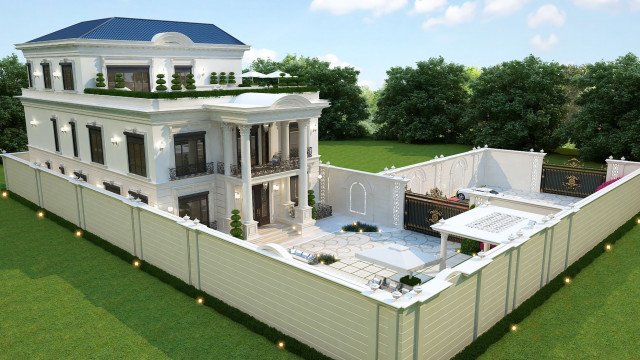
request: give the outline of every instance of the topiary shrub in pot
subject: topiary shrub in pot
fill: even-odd
[[[166,81],[164,78],[166,76],[163,74],[157,74],[157,78],[156,83],[157,85],[155,89],[157,90],[155,91],[166,91],[167,89],[166,85],[165,87]]]
[[[230,225],[231,229],[230,231],[230,235],[239,239],[244,239],[244,235],[243,233],[241,219],[240,212],[238,209],[234,209],[230,218],[231,220]]]
[[[227,79],[226,72],[221,72],[220,75],[219,84],[222,85],[226,85],[227,83]]]
[[[123,89],[125,88],[125,84],[124,75],[121,73],[117,73],[115,76],[115,83],[114,88],[119,89]]]
[[[314,191],[312,190],[308,190],[308,205],[312,207],[312,219],[314,219],[315,220],[317,216],[317,211],[314,205],[315,205],[315,198]]]
[[[104,75],[103,73],[97,73],[96,76],[96,87],[101,88],[107,87],[106,86]]]
[[[210,84],[218,84],[218,76],[217,72],[211,72],[210,77]]]
[[[186,89],[189,90],[194,90],[196,89],[194,75],[190,73],[186,75]]]
[[[180,74],[173,74],[172,77],[171,84],[172,82],[171,90],[174,91],[178,91],[182,90],[182,86]]]
[[[228,83],[232,85],[235,84],[236,84],[235,74],[234,72],[230,72],[229,75],[228,79]]]

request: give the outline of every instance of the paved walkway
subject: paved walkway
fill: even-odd
[[[498,189],[499,193],[498,197],[502,197],[506,199],[513,199],[515,200],[522,199],[530,201],[532,200],[539,203],[558,207],[569,207],[583,199],[579,198],[561,195],[538,192],[527,192],[511,189],[504,189],[506,190]]]

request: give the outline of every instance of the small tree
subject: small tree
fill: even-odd
[[[473,240],[464,238],[461,242],[460,252],[464,254],[469,255],[477,254],[481,249],[480,242]]]
[[[180,74],[175,73],[172,76],[171,84],[172,82],[171,90],[175,91],[179,91],[182,90],[182,84]]]
[[[240,212],[238,209],[234,209],[230,218],[231,219],[230,226],[231,226],[230,235],[239,239],[244,239],[244,235],[243,233],[241,219]]]
[[[157,78],[156,82],[157,86],[156,87],[156,91],[166,91],[167,89],[167,87],[163,84],[166,84],[166,80],[164,79],[165,75],[163,74],[157,74]]]
[[[315,205],[315,198],[314,191],[312,190],[308,190],[308,205],[312,207],[312,219],[314,219],[315,220],[317,216],[317,211],[314,205]]]
[[[189,90],[194,90],[196,89],[194,75],[190,73],[186,75],[186,89]]]
[[[227,79],[226,72],[221,72],[219,81],[220,85],[226,85],[227,83]]]
[[[210,77],[210,84],[218,84],[218,74],[215,72],[211,72]]]
[[[96,87],[101,88],[107,87],[106,86],[104,75],[103,73],[97,73],[96,78]]]
[[[117,89],[123,89],[125,88],[125,84],[124,75],[121,73],[117,73],[115,76],[115,83],[114,87]]]
[[[235,75],[234,71],[229,73],[228,82],[230,84],[236,84]]]

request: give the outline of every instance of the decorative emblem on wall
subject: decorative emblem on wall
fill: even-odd
[[[443,217],[441,212],[437,210],[432,210],[431,212],[430,210],[430,215],[429,222],[433,224],[435,224],[439,222],[442,217]]]
[[[574,168],[583,168],[584,166],[582,162],[575,158],[572,158],[565,163],[565,167],[566,166]]]
[[[438,188],[433,188],[426,194],[429,196],[436,198],[443,198],[445,197],[442,191]]]
[[[573,175],[567,175],[565,179],[564,184],[563,182],[564,187],[570,190],[574,190],[580,187],[580,179],[577,177]]]

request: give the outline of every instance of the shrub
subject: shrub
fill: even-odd
[[[218,76],[216,72],[211,72],[210,77],[210,84],[218,84]]]
[[[186,79],[186,84],[187,82],[186,89],[189,90],[194,90],[196,89],[194,75],[190,73],[191,74],[187,74]]]
[[[117,89],[123,89],[125,88],[125,84],[124,75],[121,73],[117,73],[115,76],[115,86],[113,86]]]
[[[103,73],[97,73],[96,76],[96,87],[101,88],[107,87],[106,86],[104,75]]]
[[[227,83],[227,79],[226,72],[221,72],[220,75],[220,79],[219,81],[220,85],[226,85]]]
[[[467,255],[471,255],[476,254],[480,251],[481,247],[480,246],[480,242],[473,240],[464,238],[461,242],[460,252]]]
[[[314,221],[317,217],[317,211],[314,205],[315,205],[315,198],[314,191],[312,190],[308,190],[308,205],[312,207],[312,219],[314,219]]]
[[[377,226],[364,223],[358,221],[351,224],[343,226],[342,229],[343,231],[354,232],[378,232],[378,228]]]
[[[175,91],[179,91],[182,90],[182,84],[180,76],[180,74],[173,74],[172,77],[171,84],[172,82],[171,90]]]
[[[157,86],[156,87],[156,91],[166,91],[167,89],[167,87],[163,84],[166,84],[166,80],[164,79],[165,75],[163,74],[157,74],[157,78],[156,82]]]
[[[328,254],[319,254],[317,258],[318,262],[325,265],[329,265],[338,261],[335,257],[334,255]]]
[[[235,84],[236,82],[235,78],[235,74],[234,72],[230,72],[229,74],[228,81],[229,84]]]
[[[237,208],[232,211],[230,226],[231,226],[230,235],[239,239],[244,239],[244,235],[243,233],[241,219],[240,212]]]
[[[237,86],[241,87],[249,87],[253,85],[253,82],[251,78],[243,78],[242,81],[242,83]]]
[[[409,275],[406,275],[400,279],[400,283],[405,284],[411,286],[415,286],[420,284],[421,283],[421,279],[420,278]]]
[[[288,89],[269,88],[255,89],[218,89],[197,91],[193,90],[178,92],[166,92],[122,91],[112,89],[90,88],[85,88],[83,93],[90,94],[127,97],[153,99],[167,99],[190,98],[220,97],[225,96],[234,96],[248,92],[252,92],[276,94],[285,93],[293,93],[314,92],[318,91],[318,87],[302,87],[304,88]]]

